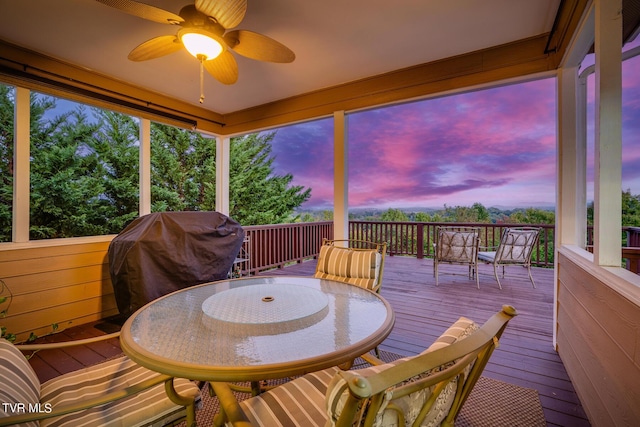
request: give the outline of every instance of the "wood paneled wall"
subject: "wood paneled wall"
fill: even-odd
[[[597,426],[624,426],[637,425],[640,415],[640,328],[640,278],[628,272],[598,267],[588,260],[589,255],[567,248],[561,248],[558,260],[558,331],[557,335],[558,351],[592,425]]]
[[[59,330],[118,314],[108,269],[107,249],[113,236],[72,239],[68,242],[53,241],[49,242],[33,242],[21,246],[9,245],[5,248],[0,246],[0,277],[11,290],[13,298],[5,318],[0,319],[0,324],[10,332],[18,335],[18,341],[23,341],[32,332],[38,335],[45,335],[53,331],[53,324],[57,324]]]

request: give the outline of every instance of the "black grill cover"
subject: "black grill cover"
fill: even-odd
[[[111,241],[108,251],[109,269],[119,313],[127,316],[150,301],[174,291],[198,284],[218,280],[225,279],[242,245],[245,233],[239,223],[219,212],[163,212],[149,214],[136,219]]]

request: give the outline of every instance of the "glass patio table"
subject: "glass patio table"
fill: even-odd
[[[388,302],[376,293],[350,284],[307,277],[275,276],[260,276],[207,283],[177,291],[147,304],[131,316],[123,326],[120,339],[123,352],[136,362],[152,370],[172,376],[196,380],[234,382],[239,381],[258,381],[302,374],[349,362],[380,344],[391,332],[396,318]]]

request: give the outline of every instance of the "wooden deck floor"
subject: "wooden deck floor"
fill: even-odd
[[[511,321],[502,338],[500,347],[496,350],[484,372],[487,377],[538,390],[548,426],[590,426],[560,358],[552,346],[553,302],[553,270],[534,268],[533,275],[537,288],[533,289],[523,267],[509,267],[502,283],[503,289],[499,290],[490,266],[480,266],[480,290],[464,275],[442,274],[437,288],[433,277],[431,260],[402,257],[386,257],[382,294],[390,303],[396,312],[396,323],[393,331],[380,347],[385,350],[403,355],[417,354],[425,348],[461,315],[482,323],[505,304],[514,305],[520,314]],[[42,381],[54,376],[92,364],[101,359],[111,357],[120,352],[117,339],[90,348],[38,353],[30,360]],[[92,324],[70,329],[45,340],[78,339],[103,333]],[[315,261],[309,261],[272,271],[267,274],[312,275],[315,268]],[[446,266],[440,270],[464,272],[464,267]]]

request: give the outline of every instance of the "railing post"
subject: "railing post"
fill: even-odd
[[[422,223],[418,223],[417,226],[417,235],[416,237],[417,253],[416,255],[418,259],[423,259],[424,257],[424,224]]]

